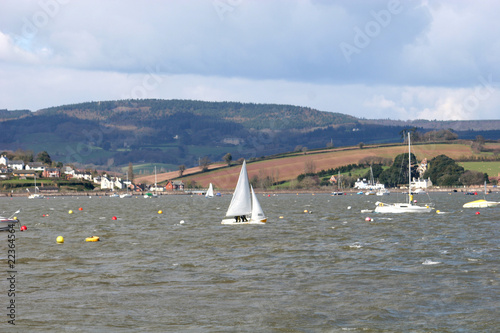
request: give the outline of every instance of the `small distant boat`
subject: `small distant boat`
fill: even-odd
[[[214,196],[213,186],[212,183],[210,183],[206,193],[205,196],[207,198],[213,198]]]
[[[120,196],[116,193],[114,193],[109,196],[110,197],[118,197]]]
[[[384,188],[385,189],[379,189],[376,193],[377,196],[389,195],[390,193],[390,191]]]
[[[157,179],[156,166],[154,167],[155,173],[155,181],[154,185],[155,193],[151,193],[151,192],[146,193],[143,197],[146,198],[158,198],[158,194],[156,193],[157,187]]]
[[[332,195],[344,195],[345,193],[341,191],[340,190],[341,177],[340,172],[339,170],[338,175],[336,180],[337,184],[337,191],[333,192],[332,191]],[[333,175],[332,178],[334,179]]]
[[[463,206],[463,208],[482,208],[495,207],[499,205],[500,205],[500,202],[491,201],[487,201],[486,199],[487,187],[486,180],[484,183],[484,199],[477,200],[466,203]],[[476,194],[477,196],[477,192],[475,192]]]
[[[128,184],[126,188],[127,190],[127,192],[123,194],[120,194],[119,197],[122,198],[131,198],[132,196],[133,195],[128,192],[129,190]],[[128,172],[127,174],[127,184],[128,182]]]
[[[46,197],[38,193],[38,187],[36,185],[36,174],[34,177],[34,183],[35,193],[29,195],[28,198],[31,199],[43,199]]]
[[[252,186],[250,186],[246,166],[246,162],[244,159],[236,187],[230,204],[226,214],[226,219],[222,220],[221,224],[264,224],[267,222],[267,218],[264,213],[256,196]]]

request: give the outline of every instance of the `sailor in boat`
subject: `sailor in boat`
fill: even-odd
[[[248,221],[246,217],[246,215],[242,215],[244,216],[241,216],[241,221],[243,222],[247,222]]]

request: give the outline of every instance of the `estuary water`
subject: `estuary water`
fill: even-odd
[[[377,196],[302,194],[259,195],[261,204],[269,219],[266,225],[224,226],[220,224],[232,195],[207,199],[201,196],[167,195],[157,199],[93,197],[62,197],[34,200],[23,198],[0,198],[0,215],[4,216],[21,208],[18,218],[29,230],[15,233],[15,297],[9,297],[8,232],[1,233],[0,260],[2,318],[0,332],[345,332],[494,332],[500,328],[500,255],[499,208],[463,209],[461,204],[478,198],[456,193],[431,194],[436,210],[429,214],[401,215],[381,215],[360,212],[364,209],[373,209]],[[15,302],[15,327],[8,323],[8,306],[13,298]],[[85,237],[100,236],[101,242],[85,242]],[[487,199],[500,202],[500,194],[492,193]],[[387,201],[397,201],[396,194],[382,197]],[[55,243],[58,236],[64,236],[64,244]],[[417,200],[427,201],[427,196],[415,196]]]

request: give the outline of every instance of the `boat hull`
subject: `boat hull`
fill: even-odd
[[[267,218],[263,219],[255,220],[250,219],[250,220],[243,222],[236,222],[234,218],[229,218],[227,219],[223,219],[221,223],[221,224],[228,225],[236,225],[255,224],[264,224],[267,222]]]
[[[374,211],[376,213],[428,213],[432,211],[432,208],[428,206],[420,206],[403,203],[390,204],[378,203]]]
[[[499,205],[500,205],[500,202],[496,202],[483,200],[477,200],[465,204],[464,203],[463,208],[482,208],[495,207]]]
[[[0,231],[7,231],[11,229],[11,225],[17,225],[19,222],[19,220],[9,219],[4,218],[0,218]]]

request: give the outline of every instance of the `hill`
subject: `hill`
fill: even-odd
[[[332,146],[338,147],[359,145],[359,143],[374,144],[401,142],[401,131],[413,127],[420,131],[426,130],[415,127],[416,123],[361,120],[341,113],[319,111],[306,107],[289,105],[224,102],[209,102],[185,100],[167,100],[147,99],[91,102],[53,107],[32,112],[26,110],[14,111],[0,110],[0,150],[30,149],[36,152],[47,151],[53,160],[97,167],[101,169],[114,170],[129,163],[161,163],[171,170],[176,170],[181,163],[188,168],[197,166],[201,158],[206,157],[213,161],[221,161],[225,154],[230,153],[234,160],[242,157],[248,159],[294,151],[304,151]],[[455,132],[461,139],[474,139],[477,135],[496,140],[500,137],[500,125],[495,122],[474,122],[472,127],[463,122],[459,127],[469,129]],[[447,128],[449,123],[432,122],[426,124],[427,128]]]

